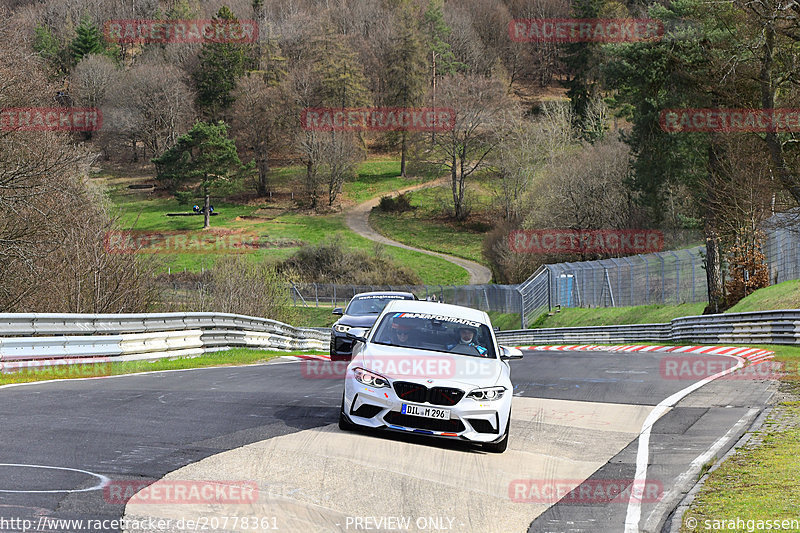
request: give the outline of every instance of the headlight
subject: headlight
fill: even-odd
[[[389,383],[387,379],[379,375],[359,367],[354,369],[354,378],[361,383],[372,387],[379,388],[388,387]]]
[[[468,393],[467,397],[477,400],[484,401],[489,401],[496,400],[500,399],[503,395],[506,389],[501,386],[494,387],[482,388],[476,389]]]
[[[350,326],[338,324],[334,326],[334,330],[341,333],[347,333],[351,328],[351,326]]]

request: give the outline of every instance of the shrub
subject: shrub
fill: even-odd
[[[381,196],[378,208],[384,212],[400,213],[412,210],[416,208],[411,205],[409,195],[405,192],[394,197],[388,196]]]
[[[413,271],[406,267],[396,264],[390,257],[378,250],[372,255],[364,251],[345,248],[337,238],[330,242],[304,247],[280,264],[278,268],[281,273],[292,277],[292,281],[311,283],[335,283],[365,285],[397,285],[418,284],[422,281]]]

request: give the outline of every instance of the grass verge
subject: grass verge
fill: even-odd
[[[485,264],[485,260],[482,255],[482,249],[485,233],[489,228],[483,223],[458,223],[445,220],[441,215],[441,206],[440,199],[446,188],[441,186],[410,192],[411,206],[417,207],[415,210],[402,213],[386,213],[375,209],[370,215],[370,224],[381,234],[402,243],[424,249],[448,254]]]
[[[99,377],[132,374],[144,372],[251,364],[266,362],[279,356],[294,355],[322,354],[327,352],[306,351],[284,352],[237,348],[233,349],[205,354],[197,357],[187,357],[155,360],[127,361],[89,364],[67,365],[56,367],[31,368],[16,372],[0,374],[0,385],[52,380],[57,379],[69,379]]]
[[[650,305],[629,307],[607,308],[563,308],[551,316],[545,313],[531,326],[538,328],[612,325],[623,324],[640,324],[668,322],[675,318],[701,314],[706,304],[702,303],[695,304],[684,304],[671,306],[665,305]]]

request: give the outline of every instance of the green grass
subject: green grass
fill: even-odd
[[[520,328],[520,315],[517,313],[504,313],[489,311],[488,314],[492,323],[492,326],[501,330],[515,330]]]
[[[69,379],[115,375],[123,375],[143,372],[237,365],[253,364],[266,362],[276,357],[287,355],[312,354],[322,354],[327,352],[306,351],[282,352],[237,348],[224,351],[210,353],[195,357],[188,357],[147,361],[130,361],[89,364],[69,365],[58,367],[46,367],[38,369],[31,368],[17,372],[0,374],[0,385],[59,379]]]
[[[629,307],[607,308],[564,308],[550,316],[545,315],[536,323],[535,327],[547,328],[552,327],[594,326],[607,325],[630,324],[662,323],[667,322],[674,318],[701,314],[706,304],[701,303],[670,306],[662,305],[650,305]]]
[[[481,253],[487,227],[485,224],[472,222],[460,223],[449,221],[442,215],[441,200],[449,190],[447,186],[439,186],[408,193],[415,210],[402,213],[385,213],[375,209],[370,216],[370,223],[380,233],[399,242],[428,250],[435,251],[471,260],[480,263],[486,263]]]
[[[347,182],[343,185],[343,194],[345,198],[356,203],[360,203],[377,196],[384,195],[403,188],[425,182],[435,178],[435,176],[412,177],[406,178],[400,177],[400,162],[395,160],[379,161],[366,161],[358,167],[356,180]]]
[[[800,505],[800,463],[797,459],[800,448],[800,428],[791,428],[780,432],[773,430],[767,425],[762,430],[762,445],[741,448],[709,475],[693,503],[684,515],[681,531],[686,533],[713,529],[705,527],[707,519],[713,528],[714,520],[735,522],[733,528],[715,528],[726,531],[754,531],[756,520],[800,520],[800,516],[797,511]],[[781,402],[777,409],[786,410],[795,418],[800,417],[800,401]],[[699,526],[690,529],[686,524],[688,520],[695,520]],[[737,518],[745,522],[742,527],[737,528],[735,524]],[[798,530],[785,527],[781,529]]]
[[[327,306],[314,307],[313,300],[308,307],[297,307],[296,314],[298,318],[294,321],[294,325],[298,327],[330,327],[340,316],[332,314],[333,307]],[[340,302],[340,305],[344,306],[344,302]]]
[[[214,201],[215,211],[221,213],[211,219],[212,230],[231,230],[253,241],[273,243],[269,247],[244,251],[255,260],[282,260],[297,251],[301,245],[328,242],[337,235],[344,246],[373,252],[374,242],[357,235],[347,228],[343,213],[324,215],[307,215],[265,203],[246,206]],[[202,216],[168,217],[164,213],[189,211],[188,207],[171,198],[155,197],[146,193],[131,191],[120,185],[108,189],[109,197],[119,211],[119,227],[124,230],[133,229],[148,232],[179,232],[194,239],[209,234],[202,231]],[[469,282],[469,275],[464,269],[442,259],[409,250],[387,247],[384,251],[397,262],[410,268],[427,284],[464,284]],[[184,252],[157,254],[164,260],[162,270],[199,272],[203,269],[212,267],[217,258],[222,256],[219,250],[207,251],[195,249]],[[383,174],[362,175],[365,182],[364,188],[354,192],[355,196],[370,196],[369,187],[379,191],[395,189],[396,182],[390,175],[395,161],[376,161],[362,165],[362,171],[366,173],[383,171]]]
[[[588,326],[627,324],[664,323],[675,318],[702,314],[705,307],[705,303],[694,303],[668,306],[656,305],[610,308],[564,308],[550,316],[544,314],[531,326],[536,328]],[[794,280],[759,289],[724,312],[729,313],[782,309],[792,309],[800,307],[800,280]]]
[[[749,295],[725,312],[741,312],[782,309],[793,309],[800,308],[800,280],[792,280],[760,289]]]

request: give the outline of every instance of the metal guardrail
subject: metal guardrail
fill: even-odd
[[[768,311],[692,316],[677,318],[668,323],[579,327],[547,328],[504,331],[496,333],[500,344],[516,345],[552,344],[557,343],[580,344],[630,343],[643,342],[716,344],[727,343],[762,344],[800,344],[800,310],[776,310]]]
[[[269,319],[224,313],[161,313],[154,314],[0,314],[0,366],[5,369],[13,369],[32,364],[39,365],[121,360],[152,359],[167,357],[199,355],[206,352],[233,347],[245,347],[280,350],[327,349],[330,337],[328,332],[307,328],[299,328]]]

